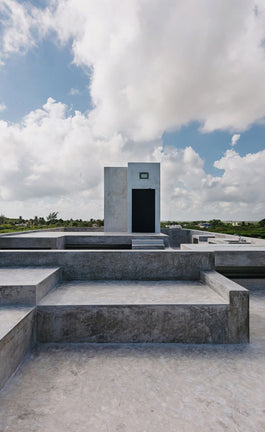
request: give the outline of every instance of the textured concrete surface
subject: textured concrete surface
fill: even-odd
[[[90,281],[84,282],[76,281],[62,284],[54,291],[49,294],[39,303],[37,313],[37,340],[41,342],[164,342],[193,343],[243,343],[248,342],[249,335],[248,306],[248,291],[221,275],[213,271],[201,274],[209,285],[198,282],[151,281]]]
[[[143,280],[167,280],[165,279],[194,280],[199,279],[200,271],[213,269],[214,265],[214,255],[210,252],[176,251],[167,249],[165,250],[151,251],[120,250],[107,250],[81,251],[77,250],[59,251],[0,251],[0,266],[4,267],[11,266],[57,266],[62,268],[63,272],[63,278],[70,280],[76,279],[89,280],[112,279],[125,280],[134,279]]]
[[[128,181],[127,177],[128,167],[104,167],[104,231],[107,232],[119,231],[122,232],[128,232]]]
[[[207,284],[217,293],[229,302],[228,323],[228,343],[245,343],[249,341],[249,294],[248,290],[233,281],[214,271],[208,272],[201,272],[201,280]]]
[[[92,281],[88,282],[74,281],[73,282],[63,283],[55,290],[48,294],[40,303],[40,305],[103,305],[110,304],[114,305],[147,304],[228,304],[228,299],[224,299],[209,287],[199,282],[152,281]]]
[[[40,299],[46,295],[48,291],[56,285],[61,280],[61,273],[60,269],[55,267],[49,268],[40,267],[36,268],[30,267],[10,267],[6,268],[0,267],[0,305],[22,304],[27,305],[35,305]]]
[[[0,307],[0,389],[8,379],[14,372],[24,357],[27,351],[31,348],[33,341],[33,333],[35,312],[32,308],[20,307],[13,307]]]
[[[207,432],[261,432],[265,430],[265,331],[265,291],[251,292],[251,343],[247,345],[216,346],[168,345],[50,345],[41,346],[30,356],[17,373],[0,393],[0,432],[14,431],[19,432],[85,432],[89,431],[98,432],[162,432],[196,432],[200,430]]]
[[[208,343],[218,344],[223,343],[229,343],[229,329],[228,325],[229,305],[225,304],[215,305],[173,305],[101,305],[89,306],[85,305],[73,306],[40,306],[37,310],[37,341],[42,342],[56,342],[131,343],[168,343],[195,343],[199,344]]]

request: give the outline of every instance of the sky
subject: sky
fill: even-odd
[[[61,218],[104,218],[104,166],[127,166],[127,162],[161,162],[161,215],[163,220],[260,220],[265,217],[265,2],[261,0],[128,0],[37,0],[28,1],[0,0],[0,214],[10,217],[21,217],[47,216],[50,212],[58,211]]]

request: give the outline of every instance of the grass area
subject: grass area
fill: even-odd
[[[71,219],[69,220],[57,219],[57,214],[56,212],[49,215],[46,219],[42,217],[37,217],[37,216],[33,219],[24,219],[20,216],[18,219],[14,218],[8,218],[2,215],[0,217],[0,233],[6,233],[36,230],[56,228],[65,227],[100,227],[104,226],[104,221],[99,219],[92,219],[92,218],[88,221],[84,221],[80,219],[76,220]]]

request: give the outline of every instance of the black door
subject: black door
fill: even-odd
[[[155,189],[132,189],[132,232],[155,232]]]

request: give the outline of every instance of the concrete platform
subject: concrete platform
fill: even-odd
[[[151,281],[90,281],[84,282],[76,281],[63,284],[44,298],[37,307],[37,341],[42,342],[119,342],[126,343],[130,342],[139,343],[143,342],[214,343],[229,343],[230,332],[229,321],[229,298],[221,295],[209,286],[199,282]]]
[[[200,282],[166,281],[73,281],[61,284],[57,289],[52,291],[40,301],[39,306],[86,305],[149,305],[153,304],[160,305],[193,304],[226,304],[230,303],[206,285]]]
[[[34,319],[35,313],[34,308],[14,306],[7,307],[0,307],[0,389],[4,384],[15,371],[23,359],[27,351],[29,351],[32,346],[33,341]]]
[[[52,288],[61,280],[61,270],[57,267],[5,267],[0,267],[0,305],[24,304],[25,305],[36,305],[49,291]]]
[[[5,432],[13,431],[20,432],[38,431],[61,432],[144,432],[160,432],[164,430],[168,432],[196,432],[200,430],[208,432],[260,432],[265,430],[265,418],[264,414],[265,396],[264,392],[265,384],[265,291],[260,290],[250,294],[250,344],[236,345],[218,345],[137,344],[42,344],[29,356],[20,369],[0,393],[0,431]]]

